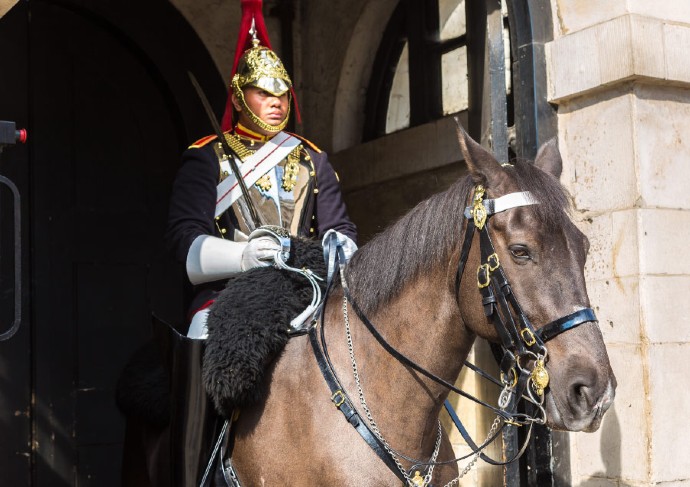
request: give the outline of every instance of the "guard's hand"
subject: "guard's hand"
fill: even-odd
[[[267,236],[263,236],[250,239],[242,253],[241,270],[244,271],[257,267],[271,265],[274,261],[276,253],[281,250],[281,246],[274,238]]]

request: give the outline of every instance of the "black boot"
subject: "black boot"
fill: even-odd
[[[195,487],[199,486],[211,457],[214,445],[223,422],[215,411],[202,382],[202,362],[205,340],[187,338],[172,327],[154,317],[154,332],[167,351],[166,360],[171,379],[170,457],[171,461],[172,487]],[[206,485],[210,485],[214,474],[210,471]]]

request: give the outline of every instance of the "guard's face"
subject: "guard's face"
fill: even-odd
[[[280,125],[288,114],[289,101],[287,92],[278,97],[266,91],[256,87],[250,86],[243,88],[245,101],[249,109],[262,121],[267,124],[272,126],[276,126]],[[241,105],[233,94],[233,100],[235,107],[239,113],[239,121],[248,128],[265,135],[270,135],[270,133],[256,126],[242,109]]]

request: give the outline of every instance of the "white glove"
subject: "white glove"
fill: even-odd
[[[273,263],[276,252],[281,250],[280,244],[273,238],[264,234],[250,239],[248,242],[239,242],[223,239],[208,235],[202,235],[196,238],[190,247],[186,261],[186,270],[191,283],[197,285],[202,283],[225,279],[240,272],[259,266],[267,266]]]
[[[267,236],[263,236],[255,238],[250,238],[242,253],[241,266],[241,270],[245,271],[255,267],[268,266],[273,263],[276,253],[281,250],[281,246],[274,238]]]
[[[358,250],[358,246],[352,239],[345,235],[333,229],[327,231],[322,240],[322,246],[325,246],[331,234],[337,234],[338,243],[342,248],[345,255],[346,261],[349,261],[353,254]]]
[[[189,250],[186,262],[186,270],[191,283],[197,285],[202,283],[225,279],[241,271],[241,262],[243,253],[248,243],[231,241],[208,235],[201,235],[194,240]]]

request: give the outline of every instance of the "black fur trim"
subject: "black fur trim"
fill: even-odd
[[[265,387],[263,380],[266,368],[280,353],[287,342],[290,321],[300,313],[311,303],[313,289],[305,277],[292,272],[266,267],[251,270],[232,277],[211,306],[207,324],[209,333],[204,353],[203,374],[204,385],[218,412],[225,417],[230,417],[234,408],[245,408],[259,402],[264,395]],[[293,239],[289,265],[298,268],[308,268],[321,277],[326,278],[326,268],[320,243],[302,239]]]

